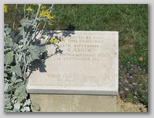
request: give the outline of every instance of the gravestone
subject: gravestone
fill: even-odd
[[[59,43],[55,43],[47,46],[48,55],[51,56],[45,60],[45,66],[39,62],[35,62],[33,65],[33,69],[32,73],[29,78],[27,86],[27,92],[30,93],[31,99],[39,104],[42,108],[41,112],[112,112],[116,112],[116,106],[118,91],[118,32],[114,31],[53,31],[46,31],[45,35],[45,39],[40,39],[45,41],[50,39],[50,37],[55,37],[59,39]]]

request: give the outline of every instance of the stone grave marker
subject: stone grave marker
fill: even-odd
[[[52,56],[46,59],[45,62],[46,68],[40,62],[36,62],[32,65],[34,70],[31,74],[27,86],[27,92],[31,94],[31,99],[38,102],[43,101],[42,106],[46,104],[44,108],[50,104],[53,108],[46,109],[42,109],[43,112],[49,111],[50,112],[109,112],[116,111],[116,98],[118,94],[118,32],[114,31],[55,31],[47,31],[45,40],[47,40],[52,36],[56,37],[61,40],[53,45],[47,46],[48,54]]]

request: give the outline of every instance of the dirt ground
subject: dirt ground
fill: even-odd
[[[134,104],[130,102],[125,102],[121,99],[118,97],[118,112],[147,112],[147,108],[142,104]]]

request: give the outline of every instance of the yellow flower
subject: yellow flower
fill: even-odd
[[[30,7],[29,7],[25,10],[30,11],[34,10]]]
[[[54,39],[50,39],[50,43],[54,43]]]
[[[39,16],[42,17],[44,16],[45,12],[43,9],[42,12],[41,10]]]
[[[41,10],[43,11],[40,12],[40,16],[44,17],[48,15],[49,14],[51,13],[48,11]]]
[[[56,38],[54,42],[56,43],[59,43],[59,40],[57,39]]]
[[[4,5],[4,13],[8,13],[8,6],[6,5]]]
[[[59,43],[59,40],[55,38],[51,38],[50,41],[50,43]]]
[[[53,16],[49,14],[50,15],[45,16],[50,20],[54,18],[54,16]]]
[[[41,5],[41,9],[45,9],[47,7],[43,5],[42,7]]]
[[[49,11],[42,10],[39,15],[41,17],[45,17],[50,20],[54,18],[55,17],[51,15]]]

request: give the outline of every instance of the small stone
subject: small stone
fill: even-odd
[[[141,106],[140,105],[139,110],[142,110],[143,108],[143,106]]]

